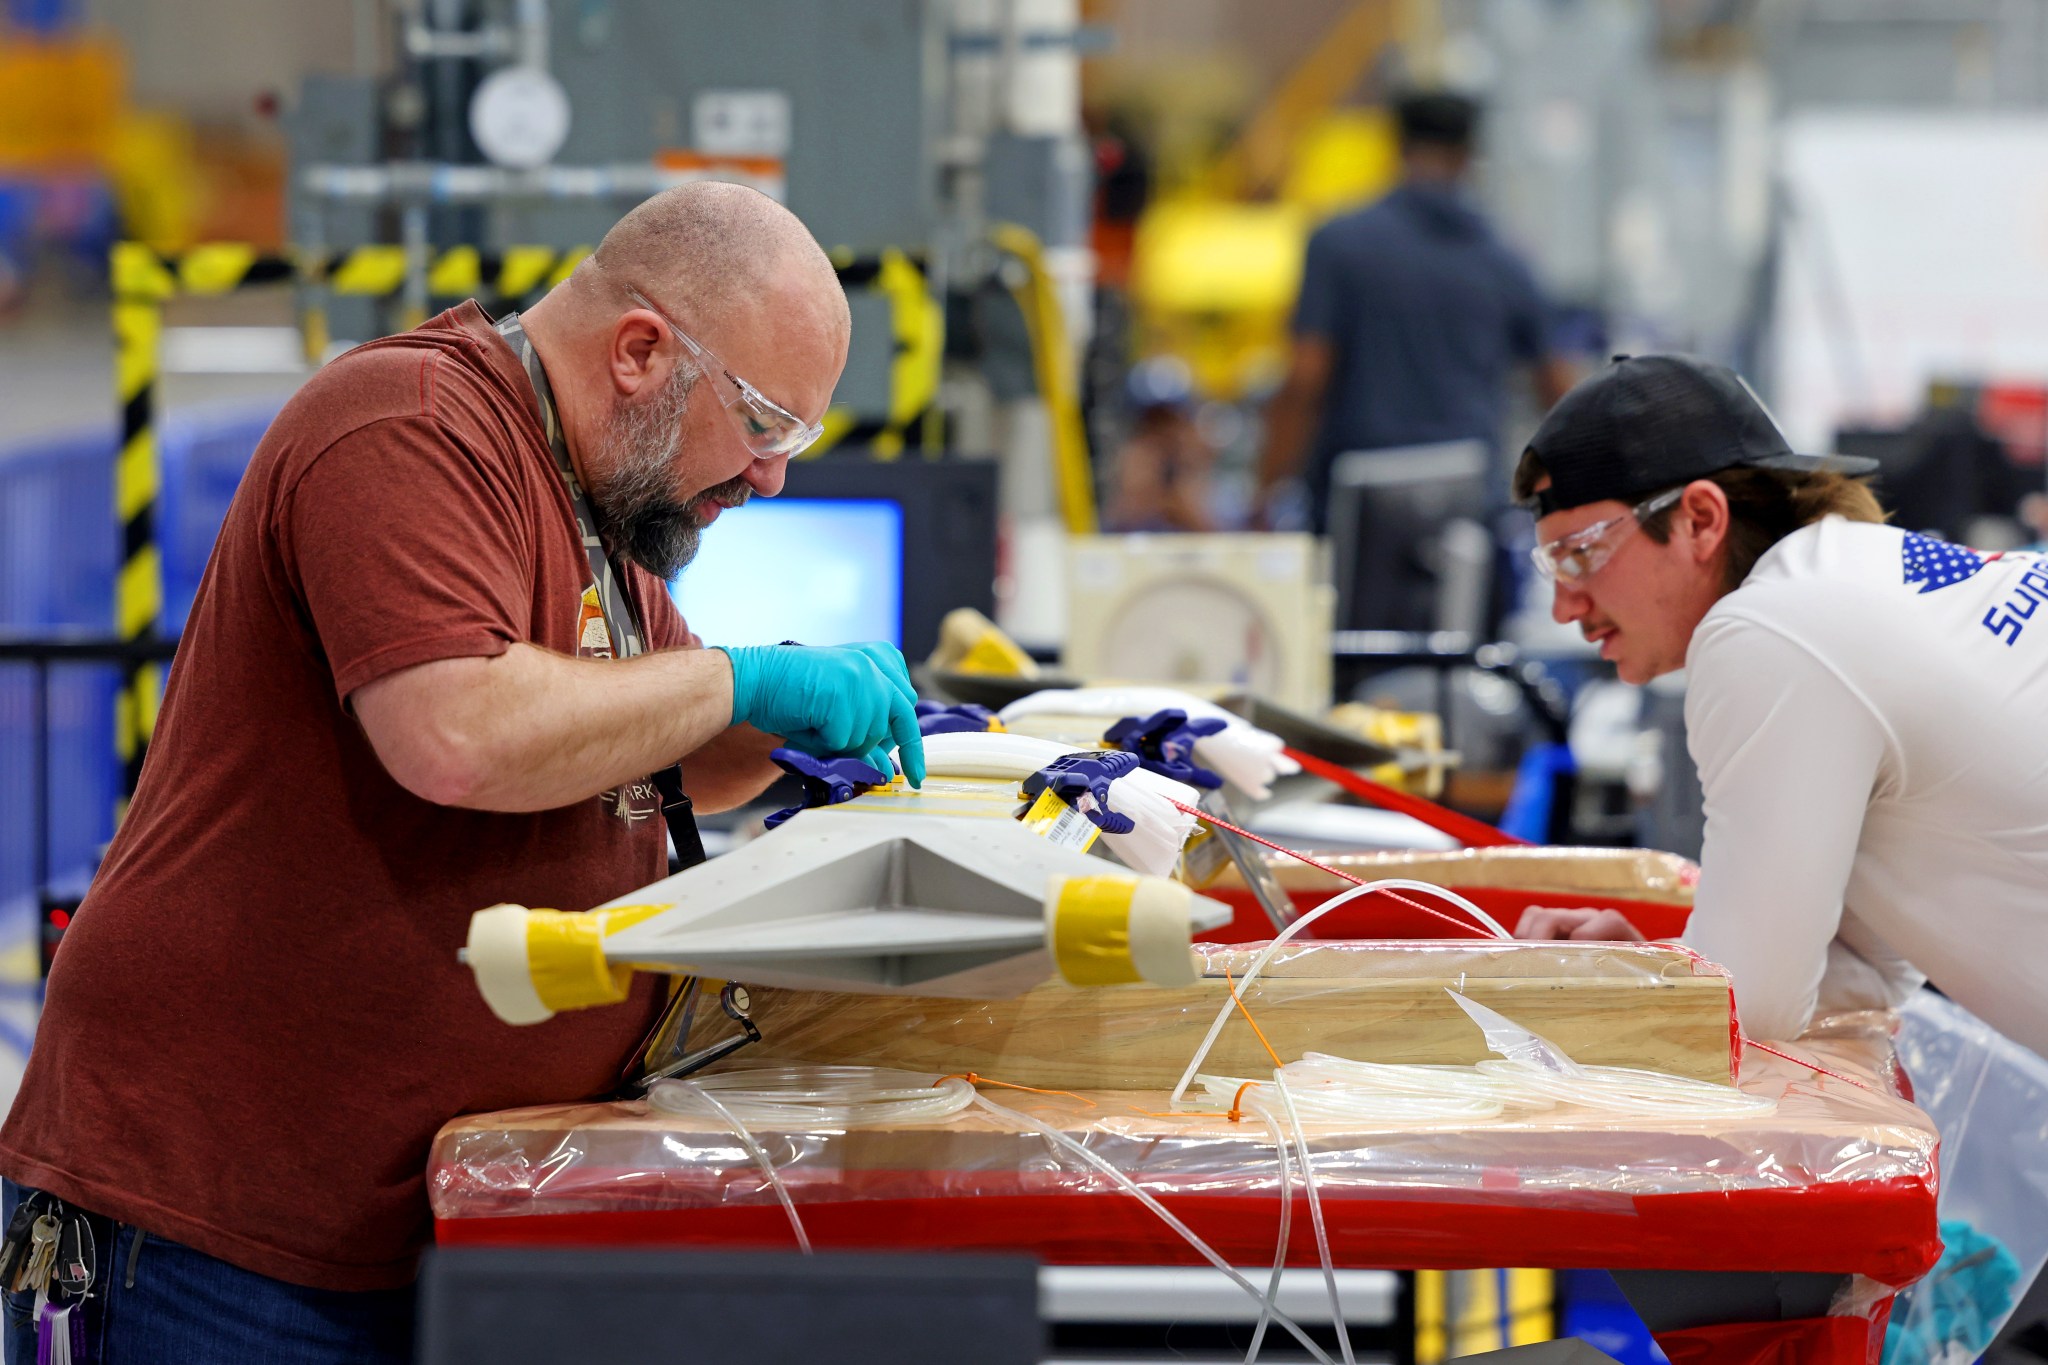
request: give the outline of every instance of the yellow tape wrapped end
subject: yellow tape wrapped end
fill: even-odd
[[[605,937],[669,907],[658,905],[630,906],[585,913],[569,913],[504,904],[473,914],[466,956],[487,1004],[500,1019],[515,1025],[543,1022],[559,1011],[624,1002],[630,990],[632,968],[607,962],[603,945]]]
[[[1106,876],[1053,879],[1046,902],[1048,949],[1062,978],[1076,986],[1103,986],[1145,982],[1166,986],[1186,986],[1197,980],[1197,969],[1190,947],[1193,896],[1187,887],[1165,877]]]

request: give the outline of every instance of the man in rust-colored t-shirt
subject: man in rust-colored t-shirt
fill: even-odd
[[[633,211],[566,285],[503,329],[471,303],[336,360],[308,380],[262,440],[227,518],[181,644],[136,800],[58,954],[28,1075],[0,1138],[10,1206],[26,1193],[93,1214],[101,1261],[87,1320],[128,1359],[409,1359],[410,1285],[429,1224],[422,1177],[431,1135],[456,1113],[595,1096],[610,1089],[656,1013],[658,984],[643,976],[628,1003],[513,1030],[492,1017],[457,958],[471,912],[500,901],[582,910],[665,874],[664,822],[648,775],[680,758],[691,796],[713,810],[757,795],[772,774],[767,748],[827,722],[805,705],[884,718],[838,744],[867,753],[908,715],[907,682],[850,650],[704,650],[674,610],[663,583],[721,507],[780,490],[784,460],[823,412],[846,353],[845,305],[823,254],[789,214],[748,191],[715,185],[668,193]],[[614,619],[581,536],[568,463],[587,495],[635,621]],[[637,628],[647,653],[614,647]],[[9,1358],[34,1346],[16,1326]]]

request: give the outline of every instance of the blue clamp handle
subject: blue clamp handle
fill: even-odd
[[[1034,800],[1047,789],[1085,816],[1105,834],[1125,834],[1135,829],[1135,821],[1109,807],[1109,788],[1112,782],[1136,770],[1140,763],[1136,755],[1127,752],[1100,750],[1064,754],[1024,780],[1023,792]]]
[[[893,780],[893,774],[886,774],[858,757],[820,758],[792,748],[781,747],[771,751],[770,757],[783,770],[799,778],[802,784],[802,804],[775,812],[765,819],[765,827],[772,830],[803,810],[844,803],[873,787],[886,785]]]
[[[990,709],[971,703],[951,706],[934,701],[920,701],[914,706],[921,734],[927,737],[938,734],[965,732],[981,733],[993,730],[996,725],[996,716]]]
[[[1104,735],[1104,742],[1138,756],[1142,767],[1159,775],[1200,788],[1215,789],[1222,786],[1222,777],[1192,761],[1196,741],[1223,731],[1227,722],[1217,717],[1190,721],[1183,709],[1164,709],[1144,718],[1128,717],[1115,723]]]

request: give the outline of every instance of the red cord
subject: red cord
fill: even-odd
[[[1832,1078],[1840,1080],[1874,1094],[1881,1092],[1851,1077],[1818,1064],[1792,1055],[1751,1039],[1743,1035],[1740,1040],[1745,1045]]]
[[[1470,847],[1530,846],[1528,841],[1432,801],[1372,780],[1349,769],[1288,746],[1282,751],[1308,772],[1382,808],[1411,816]]]
[[[1184,812],[1357,886],[1365,884],[1365,879],[1320,861],[1308,855],[1263,838],[1245,829],[1185,803],[1168,798],[1174,806]],[[1810,1070],[1874,1093],[1879,1093],[1873,1088],[1847,1075],[1748,1038],[1741,1035],[1740,1040],[1743,1044]],[[1473,925],[1391,890],[1382,890],[1377,893],[1469,932],[1482,926]],[[1699,955],[1683,945],[1674,945],[1698,961],[1705,961]]]

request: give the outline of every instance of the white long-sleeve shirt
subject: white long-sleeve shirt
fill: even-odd
[[[1796,1037],[1822,998],[1832,1006],[1899,1001],[1924,978],[2018,1042],[2048,1056],[2048,556],[1988,557],[1889,527],[1830,519],[1795,532],[1765,554],[1743,584],[1713,607],[1694,634],[1687,658],[1687,739],[1701,777],[1707,819],[1701,877],[1685,942],[1731,970],[1743,1030],[1756,1038]]]

